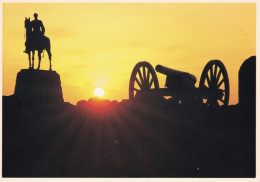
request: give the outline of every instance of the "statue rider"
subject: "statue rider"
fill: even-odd
[[[28,40],[31,42],[29,43],[31,46],[32,44],[35,45],[41,44],[40,43],[44,35],[45,31],[44,25],[43,24],[41,20],[38,20],[38,14],[36,13],[34,13],[34,18],[35,18],[32,22],[31,20],[32,32],[32,40]],[[26,44],[26,50],[23,52],[28,53],[29,51],[28,46],[28,41]]]

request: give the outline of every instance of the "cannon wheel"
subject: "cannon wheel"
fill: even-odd
[[[159,88],[159,84],[157,76],[151,64],[145,61],[144,61],[136,64],[133,70],[130,78],[129,89],[129,99],[134,100],[137,92],[144,91],[151,89],[157,89]]]
[[[226,69],[224,65],[221,61],[217,60],[210,60],[206,65],[202,73],[200,81],[199,87],[202,91],[203,95],[202,102],[206,104],[208,106],[228,106],[229,98],[229,82],[228,75]]]

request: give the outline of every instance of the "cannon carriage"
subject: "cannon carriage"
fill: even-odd
[[[194,87],[197,80],[195,76],[189,73],[169,68],[161,65],[157,65],[154,70],[153,66],[149,63],[145,61],[137,63],[133,69],[130,79],[129,88],[129,99],[132,100],[144,102],[147,101],[159,100],[166,96],[169,96],[178,103],[185,104],[194,104],[203,103],[208,106],[228,106],[229,98],[229,82],[228,75],[226,69],[224,65],[221,61],[217,60],[212,60],[207,63],[202,72],[198,88]],[[166,75],[166,88],[159,88],[159,84],[157,76],[155,70],[160,73]]]

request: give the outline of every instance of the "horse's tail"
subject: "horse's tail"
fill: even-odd
[[[51,46],[50,39],[48,37],[44,36],[45,40],[45,44],[44,47],[48,54],[50,61],[52,56],[51,51]]]

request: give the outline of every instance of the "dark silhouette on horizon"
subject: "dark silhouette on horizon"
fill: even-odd
[[[44,36],[45,30],[44,26],[41,20],[38,20],[38,15],[36,12],[34,15],[35,20],[31,21],[30,22],[30,18],[25,18],[26,37],[26,41],[25,43],[26,49],[24,52],[28,54],[29,64],[29,69],[34,69],[34,59],[35,51],[38,51],[38,65],[37,69],[39,70],[40,69],[41,57],[41,53],[45,50],[47,51],[50,64],[49,70],[52,70],[51,58],[52,56],[51,51],[50,40],[48,37]],[[31,51],[32,53],[32,64],[31,61]]]
[[[228,106],[229,98],[229,82],[228,75],[226,69],[224,65],[221,61],[217,60],[212,60],[207,63],[202,73],[200,81],[199,88],[194,87],[197,80],[195,76],[189,73],[177,70],[172,69],[158,64],[154,70],[151,64],[145,61],[137,63],[133,70],[130,78],[129,89],[129,99],[134,100],[145,102],[154,102],[154,100],[158,100],[163,99],[164,96],[171,96],[176,103],[180,103],[190,105],[199,105],[205,103],[206,105],[211,107]],[[159,84],[157,76],[155,70],[167,76],[165,86],[168,88],[159,88]]]
[[[256,104],[256,56],[251,56],[251,57],[244,61],[240,68],[239,73],[239,105],[243,106],[245,109],[254,110],[255,110]]]
[[[132,89],[130,80],[130,89],[136,92],[128,93],[131,99],[120,102],[94,98],[79,101],[75,106],[64,101],[59,74],[54,71],[26,69],[22,69],[17,75],[14,95],[8,96],[3,96],[3,117],[2,121],[3,131],[2,173],[3,177],[172,177],[248,177],[252,178],[256,177],[255,134],[255,110],[246,108],[254,102],[255,74],[250,73],[255,70],[254,57],[242,64],[239,74],[239,104],[230,106],[215,107],[216,99],[221,98],[223,90],[216,89],[220,83],[225,84],[225,70],[220,61],[213,60],[206,65],[202,73],[200,84],[208,86],[206,94],[210,95],[208,104],[196,104],[190,104],[197,93],[193,93],[179,103],[175,98],[166,99],[160,95],[156,98],[156,94],[151,91],[151,82],[155,88],[159,89],[157,77],[154,70],[148,62],[138,63],[132,73],[131,80],[135,82]],[[166,84],[166,91],[177,89],[184,91],[188,89],[201,89],[195,87],[196,78],[190,74],[158,65],[156,70],[167,75]],[[137,91],[136,85],[141,85],[141,90]],[[212,102],[214,107],[209,107]]]
[[[15,96],[3,97],[3,177],[10,177],[255,177],[254,136],[252,132],[255,128],[248,124],[255,121],[248,118],[238,106],[232,106],[212,110],[208,107],[185,107],[185,105],[174,105],[166,100],[151,104],[144,104],[130,100],[122,102],[115,102],[93,99],[86,101],[79,101],[76,106],[66,103],[62,104],[33,102],[27,103]]]

